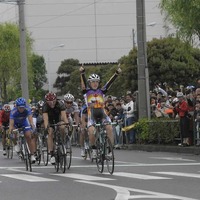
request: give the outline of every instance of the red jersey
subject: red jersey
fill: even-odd
[[[3,109],[0,113],[0,126],[3,126],[1,125],[5,123],[9,124],[10,112],[5,112]]]

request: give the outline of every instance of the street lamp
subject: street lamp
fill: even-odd
[[[54,46],[49,49],[48,52],[48,67],[47,65],[48,69],[48,88],[49,92],[51,92],[51,88],[50,77],[50,53],[53,49],[62,47],[66,46],[64,44],[60,44],[55,46]]]

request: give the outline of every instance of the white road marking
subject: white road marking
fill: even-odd
[[[123,187],[112,185],[105,184],[101,183],[85,181],[81,180],[76,180],[76,182],[78,182],[94,185],[110,188],[116,191],[117,194],[114,200],[123,200],[138,199],[142,199],[140,198],[147,199],[168,199],[185,200],[197,200],[199,199],[189,198],[181,196],[174,195],[162,193],[145,190],[142,190],[133,188]],[[136,194],[130,195],[130,192],[139,193],[141,194]]]
[[[149,158],[156,159],[169,160],[170,160],[174,161],[172,160],[177,161],[186,161],[195,162],[195,160],[189,159],[184,159],[180,157],[151,157]]]
[[[67,173],[65,174],[51,174],[54,175],[64,177],[70,178],[83,180],[96,181],[101,181],[110,180],[114,180],[116,179],[106,178],[96,176],[86,175],[74,173]]]
[[[6,177],[15,179],[24,181],[33,182],[47,182],[58,181],[58,180],[46,178],[39,177],[37,176],[33,176],[25,174],[1,174],[1,176],[5,176]]]
[[[7,170],[12,171],[19,172],[26,173],[34,175],[39,175],[43,173],[34,172],[26,171],[15,168],[7,168]]]
[[[150,172],[153,173],[167,175],[178,176],[185,177],[196,178],[200,178],[200,174],[191,173],[187,173],[175,172]]]
[[[112,175],[115,176],[117,176],[131,178],[137,179],[148,180],[156,180],[169,179],[173,179],[171,178],[157,176],[153,176],[141,174],[130,173],[120,172],[116,172]]]

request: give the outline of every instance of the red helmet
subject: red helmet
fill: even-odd
[[[10,105],[6,104],[3,106],[3,110],[6,112],[10,112],[11,110]]]
[[[46,101],[51,101],[56,100],[57,96],[55,93],[51,92],[50,92],[46,94],[45,97]]]

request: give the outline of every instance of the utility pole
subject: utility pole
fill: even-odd
[[[25,21],[24,8],[25,0],[18,0],[19,16],[19,21],[20,39],[20,51],[21,69],[21,83],[22,95],[27,101],[28,103],[29,98],[28,81],[27,64],[27,60],[26,43],[26,36]]]
[[[20,43],[20,52],[21,70],[21,81],[22,97],[24,97],[27,101],[28,103],[29,98],[28,81],[27,64],[27,60],[26,43],[26,36],[25,21],[24,8],[25,0],[0,0],[0,3],[15,3],[18,5],[19,15],[19,25]]]
[[[138,100],[139,118],[146,118],[150,119],[150,104],[149,85],[149,75],[147,61],[147,56],[146,37],[146,29],[145,10],[145,0],[136,0],[136,5],[137,25],[137,38],[138,54],[138,58],[137,62],[138,68]]]

